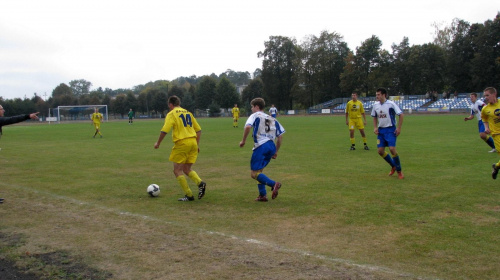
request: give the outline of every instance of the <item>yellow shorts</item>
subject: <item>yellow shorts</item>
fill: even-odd
[[[500,147],[500,134],[494,134],[496,135],[491,135],[493,139],[495,146],[496,147]],[[500,154],[500,149],[496,148],[498,154]]]
[[[360,118],[356,118],[358,119],[349,119],[349,130],[354,130],[355,128],[360,129],[364,129],[364,124],[362,119]]]
[[[100,123],[94,123],[94,126],[96,130],[100,129]]]
[[[233,116],[233,120],[236,121],[238,121],[239,117],[240,116]]]
[[[176,163],[195,163],[198,155],[198,147],[197,143],[196,138],[192,137],[194,138],[189,138],[180,140],[176,142],[173,147],[170,155],[169,160]]]

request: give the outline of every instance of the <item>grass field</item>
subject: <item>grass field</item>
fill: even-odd
[[[364,152],[358,130],[356,136],[358,151],[349,151],[349,138],[344,116],[279,117],[286,131],[278,158],[270,163],[264,172],[271,178],[283,183],[278,199],[263,203],[253,202],[258,193],[256,182],[250,178],[249,164],[251,145],[239,149],[244,118],[237,130],[229,118],[203,118],[198,120],[203,130],[200,155],[194,168],[207,184],[206,197],[192,202],[177,202],[183,193],[174,177],[168,157],[172,145],[169,134],[158,151],[153,148],[163,120],[139,120],[130,125],[126,121],[103,123],[103,138],[92,139],[93,127],[88,123],[19,125],[4,127],[4,135],[0,142],[0,197],[7,199],[0,206],[0,257],[15,262],[21,269],[45,275],[46,279],[245,279],[500,279],[500,183],[491,178],[491,164],[499,159],[478,136],[476,121],[465,123],[461,115],[406,115],[397,146],[405,176],[404,181],[387,175],[391,167],[376,153],[376,141],[370,116],[366,129],[371,150]],[[147,197],[146,188],[151,182],[161,185],[161,195],[157,198]],[[64,271],[64,264],[73,263],[86,269],[74,272]],[[49,254],[65,256],[50,264],[40,257]],[[194,192],[197,188],[189,181]]]

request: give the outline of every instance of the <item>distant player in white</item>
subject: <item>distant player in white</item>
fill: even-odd
[[[478,126],[479,134],[480,138],[484,141],[492,148],[491,153],[496,152],[496,150],[494,142],[492,137],[485,133],[485,128],[482,120],[481,119],[481,112],[482,108],[486,105],[484,102],[477,98],[477,93],[471,93],[470,95],[470,99],[472,103],[471,108],[470,116],[464,118],[464,121],[466,121],[474,119],[474,115],[478,120]]]
[[[273,103],[271,107],[269,110],[270,115],[274,118],[276,118],[278,110],[277,109],[274,105]]]

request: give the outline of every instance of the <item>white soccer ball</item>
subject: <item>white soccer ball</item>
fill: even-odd
[[[160,192],[160,187],[156,184],[152,184],[147,187],[147,192],[151,197],[155,197],[159,196]]]

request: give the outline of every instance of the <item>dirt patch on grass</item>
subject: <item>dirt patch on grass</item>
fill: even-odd
[[[5,280],[38,280],[41,278],[40,277],[34,274],[30,273],[26,273],[20,269],[21,268],[16,267],[14,263],[1,258],[0,259],[0,279]]]
[[[21,255],[13,253],[16,248],[24,244],[24,238],[19,234],[7,234],[0,232],[0,279],[5,280],[15,279],[17,280],[50,279],[88,279],[103,280],[112,278],[111,273],[101,271],[97,269],[85,265],[83,261],[77,259],[66,252],[60,251],[37,254],[33,254],[26,252]],[[14,260],[8,260],[9,256]]]

